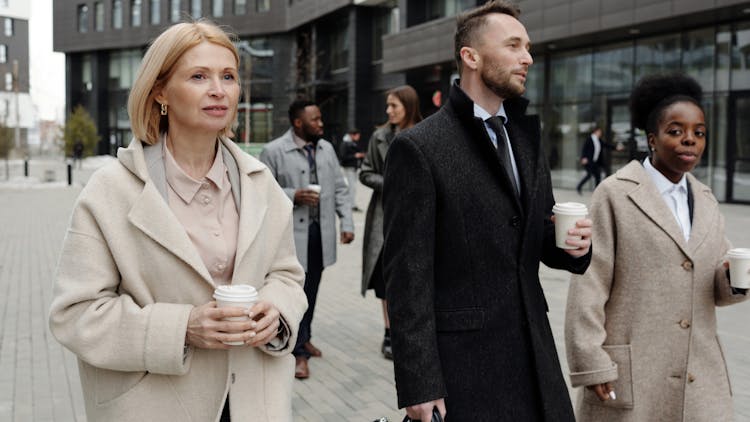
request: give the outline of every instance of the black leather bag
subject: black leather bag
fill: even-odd
[[[444,422],[444,421],[437,407],[433,407],[432,417],[430,421],[421,421],[424,422]],[[403,420],[403,422],[420,422],[419,420],[415,420],[411,419],[407,414]]]

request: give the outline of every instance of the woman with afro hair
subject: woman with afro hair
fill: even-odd
[[[700,160],[706,144],[707,130],[701,102],[702,91],[696,80],[681,74],[646,76],[638,82],[631,95],[630,108],[633,126],[646,131],[650,153],[643,162],[633,161],[605,180],[592,195],[591,209],[595,245],[591,265],[585,274],[572,276],[567,303],[565,332],[571,384],[582,387],[576,405],[578,421],[733,421],[731,389],[721,346],[717,335],[715,307],[738,303],[746,299],[745,291],[730,287],[725,255],[730,246],[725,236],[725,224],[712,191],[689,173]]]

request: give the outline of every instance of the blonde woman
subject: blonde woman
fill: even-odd
[[[159,420],[234,421],[291,421],[292,376],[294,361],[290,353],[296,337],[296,328],[307,306],[302,285],[303,272],[296,258],[292,237],[291,204],[264,165],[241,151],[227,136],[234,122],[240,93],[237,52],[228,35],[212,23],[200,22],[176,24],[162,33],[148,48],[131,91],[128,108],[134,138],[127,149],[119,149],[117,161],[94,174],[77,201],[61,255],[50,314],[50,327],[57,340],[77,355],[88,420],[132,421]],[[239,307],[217,308],[212,296],[215,287],[226,284],[251,284],[259,291],[259,300],[249,311]],[[223,318],[250,315],[247,321],[227,322]],[[227,346],[223,342],[243,342],[242,346]]]

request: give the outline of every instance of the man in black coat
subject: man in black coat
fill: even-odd
[[[554,203],[549,170],[541,149],[539,117],[524,115],[527,101],[521,98],[531,59],[527,31],[517,19],[518,8],[503,1],[494,1],[458,17],[456,39],[456,54],[462,79],[452,87],[447,104],[427,120],[397,135],[387,155],[384,186],[385,240],[383,261],[393,345],[394,367],[399,406],[413,419],[428,421],[434,407],[454,421],[574,421],[573,413],[547,316],[548,308],[538,277],[539,263],[583,274],[590,261],[591,220],[582,219],[571,233],[583,238],[566,242],[577,249],[556,249],[551,209]]]
[[[581,179],[576,188],[577,192],[581,194],[582,188],[588,180],[592,177],[594,178],[595,188],[601,182],[601,172],[604,168],[604,150],[605,146],[602,140],[602,129],[596,126],[584,143],[582,150],[580,161],[586,171],[586,175]]]

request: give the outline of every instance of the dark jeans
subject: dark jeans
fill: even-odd
[[[319,223],[313,223],[309,225],[308,240],[308,262],[306,275],[304,289],[308,302],[308,307],[300,324],[297,340],[293,353],[296,356],[300,356],[308,359],[312,355],[304,349],[304,344],[310,340],[311,336],[311,324],[315,307],[318,290],[323,270],[322,243],[320,228]]]
[[[582,180],[579,183],[576,188],[579,193],[585,184],[592,176],[594,177],[595,187],[600,183],[601,179],[601,170],[598,164],[594,163],[589,163],[585,165],[586,174]]]

